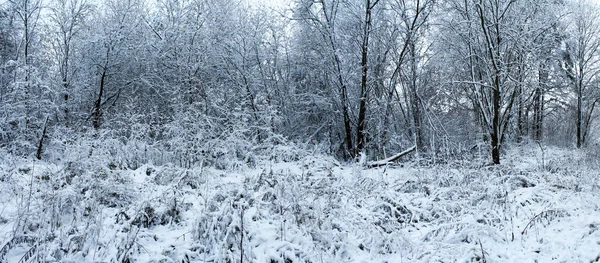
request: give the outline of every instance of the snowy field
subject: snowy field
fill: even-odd
[[[326,262],[598,262],[600,258],[600,157],[592,151],[562,150],[532,146],[509,150],[500,166],[484,166],[484,161],[476,158],[442,164],[408,161],[401,165],[369,169],[350,164],[341,164],[330,157],[318,155],[273,157],[269,160],[223,169],[208,166],[186,169],[168,165],[160,166],[144,165],[135,169],[120,168],[108,161],[86,156],[60,165],[16,158],[3,154],[0,169],[0,256],[3,262]]]

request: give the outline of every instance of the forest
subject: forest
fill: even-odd
[[[502,262],[600,262],[600,161],[598,109],[600,105],[600,5],[580,0],[7,0],[0,2],[0,262]]]

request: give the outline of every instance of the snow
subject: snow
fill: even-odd
[[[30,248],[29,246],[19,245],[18,245],[8,252],[5,256],[6,262],[19,262],[23,256]]]
[[[264,160],[251,167],[222,170],[210,167],[180,168],[173,166],[144,165],[134,170],[111,168],[102,163],[74,162],[69,165],[52,164],[6,156],[0,165],[0,240],[5,244],[17,234],[34,235],[39,242],[37,256],[49,262],[108,262],[129,259],[133,262],[239,262],[241,256],[247,262],[480,262],[484,255],[486,262],[595,262],[600,255],[599,167],[597,159],[583,151],[545,148],[543,158],[541,148],[522,148],[509,149],[501,166],[481,166],[477,160],[425,166],[417,162],[407,162],[401,167],[391,166],[369,169],[357,164],[341,164],[327,156],[309,155],[294,161]],[[17,262],[30,247],[26,244],[19,244],[3,255],[7,262]]]

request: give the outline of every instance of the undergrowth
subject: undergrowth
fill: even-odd
[[[56,262],[314,262],[468,262],[546,261],[558,260],[590,262],[596,258],[599,218],[598,207],[598,164],[595,152],[530,147],[512,148],[503,165],[492,166],[450,162],[435,165],[407,161],[403,165],[368,169],[352,164],[341,164],[331,157],[317,153],[305,154],[296,147],[281,147],[268,155],[253,154],[251,163],[247,157],[216,167],[212,161],[193,166],[139,164],[134,169],[107,155],[91,154],[73,155],[52,163],[14,157],[4,153],[0,167],[0,238],[4,247],[0,252],[2,263],[17,260]]]

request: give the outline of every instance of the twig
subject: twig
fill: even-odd
[[[542,170],[545,170],[545,151],[540,141],[538,140],[536,141],[542,152]]]
[[[241,225],[240,244],[240,263],[243,263],[243,258],[244,252],[243,247],[244,229],[244,207],[241,208],[241,213],[240,217]]]
[[[186,232],[176,238],[176,241],[180,239],[179,238],[183,237],[183,238],[185,242],[185,235],[192,232],[193,231],[190,231]]]
[[[534,216],[528,223],[522,231],[521,234],[524,235],[527,231],[528,228],[532,227],[537,219],[543,216],[547,216],[552,215],[552,213],[557,213],[558,215],[559,211],[557,210],[545,210]],[[563,212],[565,211],[561,211],[559,212]],[[554,215],[557,216],[556,214]]]
[[[136,244],[144,250],[145,250],[146,254],[147,253],[150,257],[151,255],[147,249],[142,245],[138,242],[136,240],[135,242]]]
[[[139,226],[130,244],[128,244],[127,248],[123,253],[121,256],[119,261],[122,262],[124,261],[127,254],[132,247],[133,247],[134,243],[136,243],[137,236],[140,230]]]
[[[483,248],[481,240],[479,238],[480,250],[481,248],[482,257],[481,259],[483,263],[486,263],[487,262],[485,256],[485,252]]]

